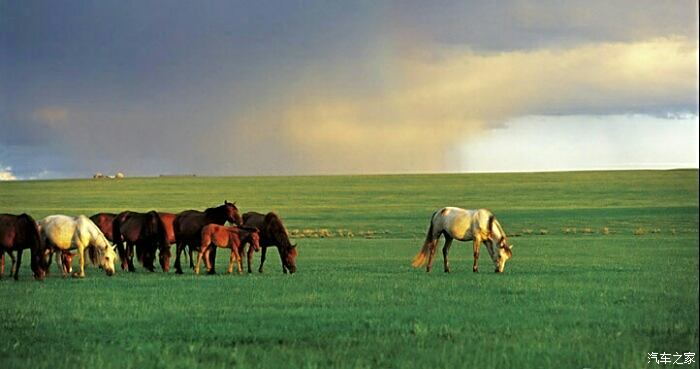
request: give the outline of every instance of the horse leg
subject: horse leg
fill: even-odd
[[[239,275],[243,273],[243,269],[242,258],[238,249],[236,247],[235,251],[235,255],[237,260],[238,272]]]
[[[52,257],[54,253],[52,246],[48,245],[47,249],[44,251],[44,255],[43,256],[46,261],[46,269],[45,274],[48,275],[49,273],[52,260]]]
[[[493,246],[493,242],[490,240],[485,240],[484,242],[486,246],[491,259],[494,263],[496,268],[497,271],[498,269],[498,264],[495,252]]]
[[[450,268],[448,260],[448,255],[451,244],[453,240],[452,236],[446,235],[445,236],[445,242],[442,250],[443,254],[444,268],[444,272],[448,273],[450,272]]]
[[[218,247],[214,247],[209,251],[208,258],[211,265],[211,268],[208,273],[211,274],[216,274],[215,267],[216,254],[217,252]]]
[[[4,250],[0,250],[0,280],[3,278],[5,269],[5,252]]]
[[[249,246],[247,254],[247,259],[248,273],[252,273],[252,269],[251,267],[254,250],[252,246]]]
[[[282,270],[284,274],[287,274],[288,271],[285,264],[285,260],[284,253],[280,248],[278,245],[278,251],[281,261],[282,266]]]
[[[261,251],[261,259],[259,269],[259,273],[263,273],[263,265],[265,261],[266,257],[266,255],[267,247],[263,247]]]
[[[431,271],[434,257],[438,244],[439,240],[439,238],[435,238],[432,242],[430,246],[430,250],[426,269],[426,273]]]
[[[478,273],[478,262],[480,249],[480,245],[481,241],[479,237],[475,237],[473,241],[473,256],[474,254],[473,271],[474,273]]]
[[[231,248],[231,252],[230,256],[229,265],[227,269],[227,273],[230,274],[234,273],[233,272],[233,267],[234,263],[238,260],[236,260],[235,246],[232,246]]]
[[[85,277],[85,271],[84,273],[85,267],[85,254],[86,248],[81,246],[78,247],[78,252],[80,257],[79,261],[80,267],[80,272],[78,276],[78,277],[83,278]]]
[[[57,265],[61,271],[62,273],[62,275],[65,279],[67,272],[66,274],[67,268],[63,265],[63,261],[61,258],[60,252],[54,252],[55,256]],[[51,258],[50,255],[48,259],[50,262]]]
[[[195,274],[199,274],[201,262],[202,262],[203,254],[203,253],[206,249],[206,247],[202,247],[198,255],[197,261],[195,265],[194,270]],[[209,265],[208,261],[205,261],[207,269],[209,269]]]
[[[135,272],[135,268],[133,260],[135,245],[127,240],[126,247],[127,260],[128,270],[130,272]]]
[[[18,280],[19,270],[20,269],[23,250],[18,250],[17,253],[16,264],[13,259],[13,276],[14,280]]]
[[[175,273],[178,274],[183,274],[181,267],[180,257],[182,252],[184,249],[184,244],[183,242],[178,240],[176,243],[176,258],[174,266],[175,268]]]

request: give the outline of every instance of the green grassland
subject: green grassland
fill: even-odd
[[[32,281],[27,255],[18,283],[5,276],[0,283],[0,368],[255,368],[634,368],[658,366],[647,362],[647,352],[698,352],[698,170],[553,173],[290,177],[129,178],[122,180],[73,180],[0,183],[0,212],[27,212],[37,218],[56,213],[89,215],[99,211],[200,209],[234,199],[242,211],[278,211],[299,244],[298,273],[284,276],[275,249],[270,250],[265,274],[197,276],[187,269],[184,275],[148,273],[137,265],[137,273],[120,273],[110,278],[91,266],[85,279],[62,279],[55,268],[45,282]],[[484,249],[479,274],[471,273],[471,245],[460,243],[452,245],[450,275],[442,272],[440,257],[432,274],[410,268],[410,259],[419,249],[433,211],[444,205],[493,209],[516,247],[503,275],[494,274]],[[219,251],[217,269],[224,272],[228,254]]]

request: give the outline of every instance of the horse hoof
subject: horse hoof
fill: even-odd
[[[448,268],[447,268],[443,271],[446,273],[450,273],[452,271]]]
[[[183,274],[183,271],[180,269],[176,269],[175,272],[175,274]]]
[[[207,274],[210,275],[215,275],[216,273],[216,271],[214,270],[210,270],[212,271],[208,271]]]
[[[473,269],[474,274],[475,273],[478,273],[478,269]]]

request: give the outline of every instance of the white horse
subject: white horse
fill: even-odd
[[[108,276],[112,276],[115,272],[114,264],[117,256],[115,252],[108,242],[104,235],[100,230],[90,219],[83,215],[74,218],[66,215],[51,215],[38,222],[42,239],[50,250],[62,253],[68,252],[72,249],[77,249],[80,260],[80,272],[78,276],[82,278],[86,275],[84,270],[85,260],[85,251],[88,251],[90,259],[93,264],[99,264],[105,271]],[[57,257],[57,261],[62,260]],[[63,266],[61,269],[66,270]]]
[[[483,209],[467,210],[454,207],[445,207],[433,213],[425,242],[420,252],[414,257],[412,265],[417,268],[425,264],[427,258],[427,272],[431,271],[434,254],[436,250],[440,235],[445,234],[445,242],[443,247],[444,271],[449,273],[448,253],[453,239],[464,241],[473,241],[474,262],[473,267],[473,272],[478,272],[478,261],[481,242],[485,243],[490,256],[495,265],[495,272],[500,273],[504,271],[506,261],[512,257],[512,245],[508,244],[506,235],[500,224],[489,210]],[[497,251],[493,248],[497,244]]]

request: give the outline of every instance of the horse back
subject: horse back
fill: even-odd
[[[113,221],[117,214],[111,213],[96,213],[88,218],[99,228],[106,238],[110,241],[114,241],[113,236]]]
[[[28,248],[37,249],[41,244],[37,224],[33,218],[27,214],[24,213],[18,216],[10,214],[0,214],[0,247],[9,249]]]
[[[264,214],[253,212],[243,214],[244,223],[244,227],[258,228],[260,235],[260,245],[264,247],[275,246],[286,248],[291,247],[291,243],[289,240],[287,231],[277,213],[271,212]]]
[[[194,237],[198,237],[203,228],[206,224],[205,215],[203,212],[194,210],[187,210],[178,214],[173,221],[173,230],[176,239],[188,239]]]

